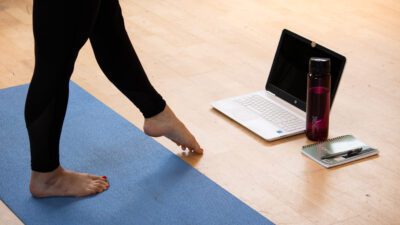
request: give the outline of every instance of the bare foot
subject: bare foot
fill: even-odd
[[[198,143],[194,137],[180,120],[179,120],[167,105],[164,110],[160,113],[150,118],[145,119],[144,126],[144,132],[148,135],[153,137],[157,137],[164,136],[168,138],[174,142],[179,146],[181,146],[182,150],[188,149],[197,153],[202,154],[203,150]]]
[[[47,173],[43,173],[32,171],[31,179],[30,184],[30,191],[34,197],[66,196],[70,196],[81,197],[91,195],[102,192],[107,189],[108,189],[109,185],[106,177],[104,176],[102,177],[89,174],[72,172],[72,171],[65,170],[60,166],[56,170]]]

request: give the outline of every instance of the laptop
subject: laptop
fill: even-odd
[[[247,128],[267,141],[271,141],[302,133],[306,130],[306,108],[307,86],[308,62],[311,57],[331,58],[331,108],[346,61],[345,57],[331,50],[305,38],[286,29],[283,29],[271,69],[264,90],[212,102],[213,108],[219,111],[240,124]]]

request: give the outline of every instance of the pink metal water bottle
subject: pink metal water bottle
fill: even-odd
[[[307,91],[306,114],[306,135],[308,139],[315,141],[322,141],[326,140],[328,136],[329,124],[330,100],[331,79],[330,70],[330,58],[318,58],[314,57],[309,60],[309,72],[307,80]]]

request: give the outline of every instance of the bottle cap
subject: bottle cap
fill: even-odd
[[[309,72],[312,74],[320,75],[325,74],[330,74],[330,64],[331,66],[330,60],[331,59],[327,58],[311,57],[309,61]]]

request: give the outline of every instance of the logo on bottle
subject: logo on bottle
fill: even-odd
[[[318,116],[312,116],[312,129],[314,130],[318,129]]]

